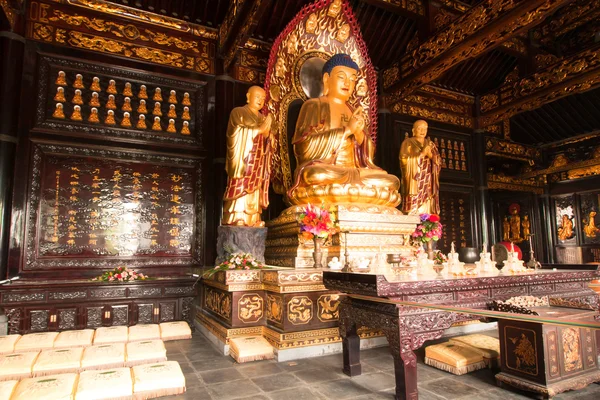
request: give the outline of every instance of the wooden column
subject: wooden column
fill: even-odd
[[[5,279],[7,275],[8,253],[8,242],[12,193],[12,186],[14,170],[14,160],[18,138],[19,114],[19,109],[21,86],[21,80],[25,40],[22,34],[24,26],[22,15],[15,10],[8,21],[0,10],[0,56],[0,100],[3,104],[0,108],[0,279]]]
[[[483,242],[487,242],[489,247],[494,244],[494,238],[491,234],[493,226],[492,214],[490,210],[490,201],[489,190],[487,186],[487,164],[485,156],[485,139],[484,132],[480,130],[475,130],[473,136],[473,152],[474,178],[476,190],[475,193],[475,219],[476,223],[475,236],[473,246],[480,248]]]

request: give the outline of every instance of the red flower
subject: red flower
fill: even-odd
[[[430,214],[429,221],[432,222],[438,222],[440,221],[440,217],[438,215],[432,214],[431,216]]]

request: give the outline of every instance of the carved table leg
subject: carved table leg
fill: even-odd
[[[417,374],[416,357],[413,351],[409,351],[402,354],[394,354],[395,377],[396,387],[396,393],[395,400],[414,400],[418,399]],[[414,366],[409,360],[414,358],[415,360]]]
[[[356,324],[351,324],[350,326],[346,326],[346,331],[343,340],[343,361],[344,363],[343,372],[351,377],[361,375],[362,371],[360,361],[360,338],[357,333],[357,329]]]

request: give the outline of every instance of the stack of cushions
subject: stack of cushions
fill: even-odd
[[[163,396],[174,395],[180,394],[185,392],[185,378],[178,363],[174,361],[166,361],[160,363],[141,365],[132,368],[133,379],[134,399],[139,400]]]
[[[467,347],[451,343],[440,343],[442,344],[431,345],[425,348],[425,363],[434,367],[451,373],[457,375],[462,375],[480,369],[486,368],[486,364],[481,354]]]
[[[18,340],[20,340],[21,336],[22,335],[9,335],[5,336],[0,336],[0,355],[2,354],[6,354],[13,353],[15,350],[15,345]]]
[[[76,392],[76,400],[122,399],[130,399],[133,394],[133,383],[130,368],[117,368],[115,369],[87,371],[79,373],[79,380]]]
[[[39,355],[32,368],[33,377],[38,377],[48,375],[70,373],[76,373],[80,370],[83,351],[83,347],[75,347],[71,349],[61,349],[43,350]]]
[[[457,337],[450,339],[450,343],[457,344],[471,349],[478,353],[482,356],[484,361],[489,368],[499,367],[500,345],[499,339],[480,334],[473,334],[459,337]]]
[[[160,324],[161,337],[160,338],[164,341],[172,340],[176,340],[191,339],[192,335],[191,329],[187,323],[183,321],[177,321],[175,322],[168,322]]]

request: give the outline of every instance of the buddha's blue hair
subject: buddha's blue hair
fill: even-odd
[[[324,65],[322,71],[322,76],[326,73],[330,74],[334,67],[341,66],[348,67],[354,69],[358,71],[359,67],[357,63],[353,61],[351,57],[347,54],[339,53],[332,56]]]

